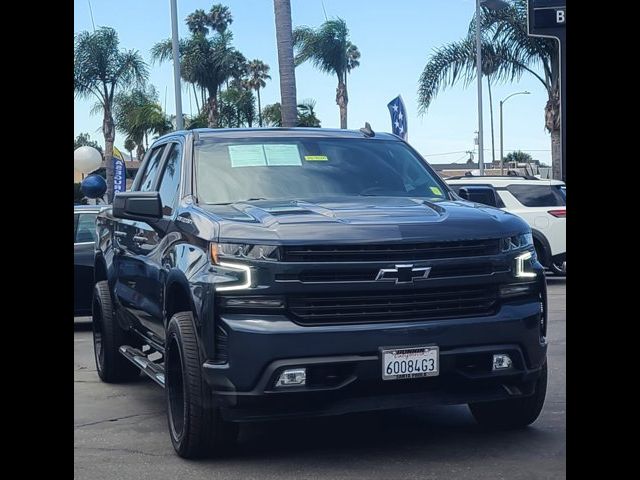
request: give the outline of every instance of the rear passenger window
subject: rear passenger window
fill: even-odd
[[[480,186],[492,188],[494,190],[494,194],[496,202],[496,208],[505,208],[505,205],[501,198],[498,194],[493,186],[488,184],[479,184],[475,183],[473,184],[449,184],[449,186],[455,193],[459,195],[460,189],[464,187]]]
[[[139,191],[151,191],[154,185],[158,175],[160,166],[160,162],[162,158],[162,154],[164,150],[164,145],[153,150],[150,155],[149,161],[147,162],[145,171],[137,189]]]
[[[542,207],[563,206],[566,204],[561,192],[554,188],[548,185],[508,185],[507,189],[519,202],[528,207]]]

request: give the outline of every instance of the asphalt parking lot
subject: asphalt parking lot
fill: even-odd
[[[565,280],[549,276],[549,383],[544,410],[536,422],[528,429],[512,432],[487,432],[478,427],[465,406],[420,408],[326,418],[242,425],[237,452],[228,458],[185,462],[174,453],[167,431],[163,390],[149,379],[122,385],[110,385],[99,382],[94,363],[90,319],[76,317],[74,339],[74,413],[75,479],[82,479],[206,479],[372,479],[562,479],[566,477],[566,333]]]

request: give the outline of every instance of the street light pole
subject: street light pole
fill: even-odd
[[[477,83],[478,119],[478,155],[480,176],[484,176],[484,160],[483,137],[482,87],[482,69],[481,46],[480,13],[480,8],[481,0],[476,0],[476,11],[475,15],[476,29],[476,55]]]
[[[510,6],[502,0],[476,0],[475,22],[476,26],[476,68],[478,96],[478,127],[479,167],[480,175],[484,176],[484,155],[483,132],[482,94],[482,69],[481,38],[481,20],[480,16],[481,12],[481,4],[490,10],[500,10]]]
[[[521,92],[517,92],[512,94],[508,96],[503,100],[500,101],[500,165],[501,175],[505,174],[504,173],[504,155],[503,144],[504,146],[503,137],[503,105],[507,100],[513,96],[524,94],[530,94],[530,91],[523,91]]]
[[[176,130],[183,130],[183,125],[182,105],[181,92],[180,67],[178,35],[177,12],[177,7],[176,0],[170,0],[171,8],[172,40],[173,65],[174,69],[174,82],[176,111]]]

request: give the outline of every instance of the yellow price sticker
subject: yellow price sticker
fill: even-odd
[[[317,156],[306,156],[304,157],[306,161],[328,161],[328,157],[323,155],[319,155]]]
[[[441,191],[438,187],[430,187],[430,190],[436,195],[441,196],[443,195]]]

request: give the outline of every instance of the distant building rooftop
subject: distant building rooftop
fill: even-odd
[[[468,163],[430,163],[430,166],[435,170],[439,172],[445,170],[470,170],[479,169],[479,162]],[[490,162],[484,162],[485,169],[494,168],[494,165]]]

